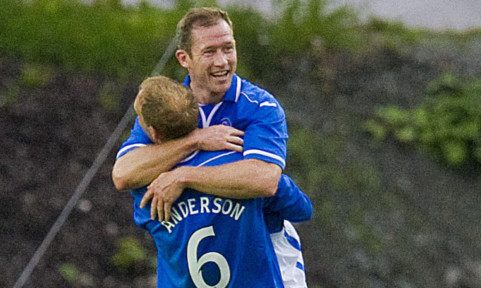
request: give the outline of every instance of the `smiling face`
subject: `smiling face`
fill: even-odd
[[[214,104],[220,102],[222,98],[231,85],[232,78],[236,70],[237,61],[237,57],[234,38],[232,28],[223,20],[219,20],[215,25],[207,27],[197,26],[193,28],[191,33],[192,45],[190,54],[184,50],[177,50],[176,55],[179,62],[183,67],[187,69],[191,79],[191,88],[193,93],[200,103],[205,104]]]

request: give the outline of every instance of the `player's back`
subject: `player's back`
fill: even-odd
[[[144,189],[134,192],[135,221],[140,226],[147,229],[152,235],[158,249],[157,287],[283,287],[282,281],[270,237],[263,219],[263,211],[264,203],[262,198],[242,200],[223,198],[191,190],[185,190],[177,201],[172,205],[172,215],[170,220],[162,223],[150,220],[150,207],[138,208]],[[191,166],[214,166],[240,160],[243,155],[230,151],[222,151],[212,152],[202,151],[183,164]]]

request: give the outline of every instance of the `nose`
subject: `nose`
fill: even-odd
[[[221,50],[222,51],[217,51],[214,58],[214,65],[217,66],[222,66],[227,65],[228,61],[227,60],[227,55]]]

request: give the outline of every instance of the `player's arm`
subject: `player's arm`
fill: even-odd
[[[313,207],[309,198],[294,182],[289,176],[282,174],[278,184],[278,188],[276,193],[273,197],[267,198],[264,204],[265,206],[264,211],[268,213],[276,213],[283,219],[293,222],[300,222],[310,220],[313,212]]]
[[[282,170],[278,165],[255,159],[247,159],[219,166],[207,167],[179,167],[173,171],[177,176],[183,187],[222,197],[238,199],[244,199],[260,197],[268,197],[273,196],[276,192],[278,183]]]
[[[181,194],[184,189],[189,188],[208,194],[229,198],[244,199],[260,197],[268,197],[273,196],[276,192],[278,183],[282,170],[278,165],[254,159],[249,159],[221,165],[209,167],[195,167],[183,166],[170,171],[163,173],[150,184],[141,202],[140,207],[142,208],[151,201],[151,218],[154,219],[158,217],[159,221],[168,221],[170,217],[170,210],[172,205]]]
[[[162,173],[171,169],[183,159],[196,150],[221,150],[225,149],[239,152],[243,151],[243,142],[242,137],[245,133],[229,126],[219,125],[196,130],[184,138],[164,142],[160,144],[153,144],[148,136],[137,121],[136,122],[130,136],[122,146],[112,171],[112,177],[115,187],[119,190],[132,189],[142,187],[150,183]]]
[[[219,166],[205,167],[180,167],[178,172],[180,180],[186,188],[191,188],[209,194],[230,198],[241,199],[273,196],[276,192],[278,183],[285,164],[287,133],[287,127],[284,110],[273,97],[262,99],[256,106],[249,101],[246,102],[243,118],[250,121],[245,130],[243,160]]]
[[[195,143],[186,141],[184,139],[174,142],[161,145],[154,145],[152,138],[145,131],[137,117],[133,128],[130,135],[120,148],[115,161],[112,172],[112,179],[115,186],[118,190],[132,189],[145,186],[158,176],[161,172],[169,170],[180,160],[182,156],[195,149]]]
[[[180,161],[196,150],[197,144],[188,137],[183,139],[171,141],[161,144],[152,144],[137,148],[127,153],[116,160],[113,167],[112,173],[112,177],[115,187],[119,190],[132,189],[141,187],[146,185],[153,181],[161,173],[170,170]]]
[[[160,221],[169,219],[171,206],[185,188],[191,188],[209,194],[225,197],[241,199],[260,197],[269,197],[275,194],[282,170],[285,166],[287,131],[284,112],[280,106],[266,105],[246,112],[253,120],[247,128],[244,137],[244,145],[243,160],[237,162],[211,167],[181,167],[162,174],[152,182],[142,200],[142,207],[152,200],[151,213],[153,218],[158,216]]]

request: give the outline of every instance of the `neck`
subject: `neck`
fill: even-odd
[[[195,97],[200,104],[216,104],[222,101],[223,97],[224,97],[225,93],[215,93],[203,90],[196,87],[191,82],[191,86],[192,92]]]
[[[216,104],[222,101],[223,97],[223,95],[210,95],[202,97],[201,95],[198,96],[194,93],[197,99],[200,104]]]

